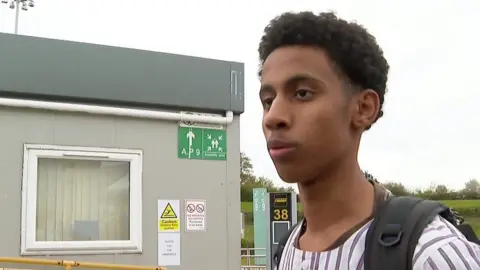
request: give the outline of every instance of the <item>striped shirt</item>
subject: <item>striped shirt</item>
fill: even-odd
[[[451,224],[442,218],[437,216],[424,230],[415,249],[413,261],[413,270],[476,270],[480,269],[480,246],[467,241],[465,237]],[[371,222],[369,222],[354,233],[341,245],[334,249],[323,252],[309,252],[300,250],[296,246],[302,226],[297,226],[292,233],[286,244],[285,248],[281,257],[280,265],[276,270],[364,270],[364,255],[366,235]]]

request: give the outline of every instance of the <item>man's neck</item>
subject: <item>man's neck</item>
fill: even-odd
[[[305,217],[308,222],[307,231],[312,234],[321,234],[340,224],[355,226],[356,222],[360,222],[366,218],[371,214],[374,203],[374,192],[373,187],[365,178],[359,167],[356,164],[355,167],[351,166],[340,166],[335,170],[306,185],[299,184],[300,195]]]

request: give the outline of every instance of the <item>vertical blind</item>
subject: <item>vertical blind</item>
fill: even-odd
[[[130,163],[126,161],[114,161],[48,158],[38,158],[36,221],[36,241],[61,241],[130,240],[129,227]]]

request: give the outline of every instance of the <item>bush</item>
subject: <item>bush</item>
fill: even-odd
[[[253,224],[253,213],[251,212],[245,212],[243,213],[244,215],[244,220],[245,224]]]
[[[480,208],[453,208],[453,210],[457,211],[461,216],[466,217],[479,217],[480,215]]]
[[[241,241],[241,248],[253,248],[254,246],[253,239],[242,238]]]

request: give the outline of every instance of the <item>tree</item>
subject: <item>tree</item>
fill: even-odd
[[[437,185],[433,183],[431,183],[429,187],[423,190],[419,190],[414,194],[418,197],[419,197],[431,200],[436,200],[447,199],[448,195],[448,189],[443,185]]]
[[[266,188],[268,192],[290,192],[295,190],[291,187],[277,187],[271,180],[266,177],[262,176],[257,177],[254,173],[253,163],[252,165],[251,159],[242,152],[240,156],[240,170],[241,192],[241,201],[252,201],[253,197],[253,188]]]
[[[480,183],[475,179],[470,179],[469,181],[465,183],[465,187],[462,192],[462,195],[467,199],[475,199],[479,197],[480,185]]]
[[[242,152],[240,154],[240,180],[242,185],[248,183],[246,182],[251,182],[255,181],[254,171],[253,170],[253,166],[251,160],[248,156],[244,155],[246,154]]]
[[[446,200],[453,199],[454,195],[445,185],[437,185],[435,188],[434,195],[432,198],[432,199],[437,200]]]
[[[407,196],[411,195],[411,191],[410,193],[403,184],[395,182],[389,182],[382,185],[391,192],[392,192],[393,195],[400,196]]]
[[[442,194],[447,194],[449,192],[448,188],[444,185],[438,185],[437,187],[436,185],[435,192],[436,193],[441,195]]]
[[[479,189],[480,183],[475,179],[470,179],[469,181],[465,183],[465,191],[471,192],[473,193],[477,193]]]

